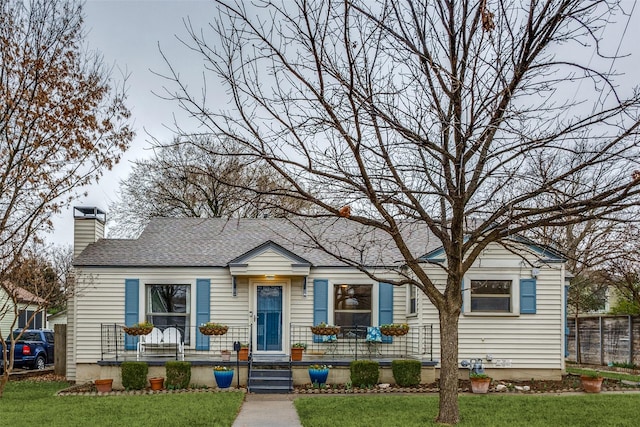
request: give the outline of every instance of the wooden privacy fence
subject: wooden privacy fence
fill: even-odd
[[[56,324],[54,327],[54,340],[55,344],[54,351],[54,371],[56,375],[66,376],[66,358],[67,336],[67,324]]]
[[[568,335],[567,340],[568,360],[587,364],[606,365],[613,362],[625,362],[640,365],[640,317],[623,315],[600,315],[598,316],[582,316],[577,319],[573,318],[568,318]],[[580,354],[580,360],[577,359],[576,350],[579,342]],[[577,330],[580,335],[575,335]]]

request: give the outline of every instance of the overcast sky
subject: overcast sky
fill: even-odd
[[[180,123],[184,125],[184,120],[174,102],[162,100],[152,93],[162,91],[163,80],[151,71],[166,71],[166,66],[158,50],[158,44],[193,87],[198,87],[202,70],[202,60],[180,44],[176,37],[186,35],[183,19],[189,17],[196,28],[206,25],[215,16],[216,8],[211,0],[184,1],[160,0],[87,0],[85,7],[85,27],[88,33],[86,40],[90,48],[102,52],[106,64],[115,65],[114,76],[121,71],[130,75],[127,82],[129,99],[128,105],[131,109],[137,134],[130,149],[119,164],[111,171],[107,171],[98,184],[85,188],[89,195],[78,200],[76,206],[97,206],[105,211],[116,198],[119,181],[127,176],[131,168],[131,161],[150,155],[149,146],[150,135],[162,141],[170,139],[173,135],[167,126],[172,127],[174,113]],[[632,54],[627,58],[616,60],[614,69],[625,74],[623,94],[640,83],[638,78],[640,66],[640,12],[634,0],[625,0],[623,4],[627,12],[633,11],[632,20],[627,24],[627,17],[619,16],[617,24],[606,27],[607,53],[613,55],[619,48],[619,54]],[[50,241],[56,244],[71,244],[73,240],[73,228],[72,211],[68,210],[56,217],[54,223],[55,230]],[[227,103],[223,92],[214,96],[222,103]],[[627,27],[625,38],[621,37]]]
[[[183,122],[175,103],[158,98],[151,92],[161,92],[163,80],[151,72],[167,70],[158,48],[158,43],[180,70],[182,75],[198,85],[202,71],[202,62],[177,41],[175,35],[185,36],[183,19],[189,16],[196,26],[206,25],[215,12],[215,6],[211,0],[185,1],[155,0],[87,0],[85,7],[85,28],[88,34],[86,40],[89,48],[102,52],[106,64],[115,66],[114,76],[118,77],[121,72],[129,75],[127,82],[129,100],[128,105],[131,110],[137,135],[130,149],[119,164],[111,171],[107,171],[98,184],[87,188],[88,195],[76,201],[75,206],[96,206],[106,211],[116,197],[119,181],[127,176],[131,168],[131,161],[150,155],[149,146],[150,135],[160,140],[171,139],[172,133],[165,127],[173,125],[173,113]],[[72,211],[68,210],[54,219],[55,230],[51,240],[56,244],[73,244],[73,228]]]

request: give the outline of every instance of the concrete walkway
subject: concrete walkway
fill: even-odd
[[[293,399],[296,395],[288,394],[246,394],[241,410],[232,427],[302,427],[301,423],[293,404]]]

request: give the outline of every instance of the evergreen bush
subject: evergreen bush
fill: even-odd
[[[393,360],[391,364],[393,376],[395,381],[399,386],[404,387],[416,386],[420,384],[421,376],[421,362],[417,360]]]
[[[127,390],[141,390],[145,388],[147,383],[148,365],[146,362],[130,361],[121,363],[121,375],[123,387]]]
[[[357,360],[350,363],[350,371],[351,381],[354,386],[361,387],[369,387],[377,384],[379,377],[379,364],[377,361],[367,360]]]
[[[165,363],[166,375],[166,387],[169,389],[183,389],[188,388],[191,376],[191,363],[184,361],[168,361]]]

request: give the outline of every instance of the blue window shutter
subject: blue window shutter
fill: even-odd
[[[535,277],[530,279],[520,279],[520,314],[536,314],[536,281]]]
[[[125,320],[124,318],[125,325],[130,326],[140,321],[139,316],[139,279],[126,279],[125,282]],[[137,337],[125,335],[125,350],[135,350],[137,345]]]
[[[379,325],[385,324],[389,324],[393,323],[393,293],[394,289],[393,285],[386,283],[379,283],[379,316],[378,314]],[[384,343],[391,343],[393,339],[391,336],[383,336],[382,341]]]
[[[322,322],[328,322],[328,279],[314,279],[313,285],[314,291],[314,295],[313,300],[314,304],[313,321],[313,325],[316,325]],[[314,342],[322,342],[322,337],[320,336],[314,335]]]
[[[197,279],[196,282],[196,350],[209,350],[209,337],[200,333],[198,326],[199,325],[210,321],[210,279]]]

